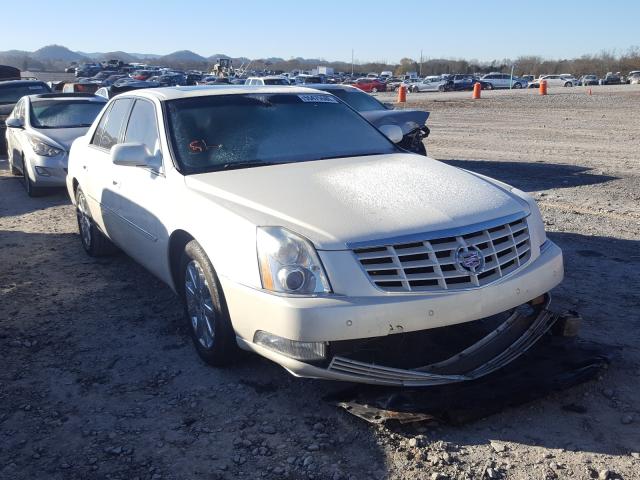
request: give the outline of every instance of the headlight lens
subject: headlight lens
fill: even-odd
[[[37,155],[51,157],[56,156],[62,153],[61,149],[54,147],[44,142],[38,138],[33,136],[29,136],[28,138],[31,145],[34,151]]]
[[[281,227],[258,227],[257,234],[257,248],[259,265],[263,288],[275,292],[300,295],[306,295],[330,293],[331,289],[326,275],[316,251],[309,241]]]

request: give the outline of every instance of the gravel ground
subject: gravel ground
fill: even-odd
[[[431,110],[429,155],[454,165],[487,174],[533,193],[540,203],[550,236],[565,250],[567,280],[553,293],[557,307],[577,309],[584,319],[582,336],[622,350],[608,371],[598,380],[462,427],[403,426],[373,427],[325,403],[321,396],[345,387],[341,384],[294,378],[269,361],[251,355],[228,370],[212,370],[198,361],[189,341],[177,300],[169,290],[124,255],[98,260],[88,258],[81,249],[73,211],[64,192],[29,200],[19,181],[8,174],[4,160],[0,164],[0,478],[103,479],[277,478],[302,479],[471,479],[640,478],[640,193],[640,86],[594,87],[590,97],[584,88],[552,89],[546,98],[533,91],[483,92],[483,100],[471,101],[470,93],[410,94],[407,106]],[[387,102],[393,95],[379,95]]]

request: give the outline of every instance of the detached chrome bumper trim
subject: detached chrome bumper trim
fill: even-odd
[[[482,349],[488,346],[522,317],[517,311],[495,330],[462,352],[457,353],[447,360],[423,367],[409,370],[393,368],[367,363],[338,356],[334,357],[326,370],[331,373],[349,376],[355,381],[385,385],[406,386],[432,386],[473,380],[489,374],[505,366],[513,361],[528,350],[551,328],[558,318],[556,314],[547,309],[549,302],[549,297],[547,294],[545,305],[538,313],[536,318],[518,339],[488,361],[462,374],[439,374],[435,372],[444,367],[455,367],[456,362],[466,359],[475,354],[482,354]]]

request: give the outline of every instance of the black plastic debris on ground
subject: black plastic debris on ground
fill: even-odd
[[[610,346],[574,340],[564,340],[557,338],[542,341],[528,352],[508,366],[487,376],[477,380],[433,387],[407,388],[367,386],[357,385],[330,395],[326,400],[371,423],[383,423],[389,421],[404,423],[423,421],[444,424],[459,425],[483,418],[508,408],[535,400],[593,379],[610,363],[614,349]]]

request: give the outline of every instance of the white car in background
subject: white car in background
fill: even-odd
[[[409,86],[409,91],[416,93],[421,92],[438,91],[443,92],[447,90],[451,82],[443,77],[437,76],[428,76],[422,80],[414,83]]]
[[[481,77],[480,81],[481,80],[486,83],[491,85],[495,89],[499,89],[503,88],[507,89],[511,88],[516,89],[527,88],[528,84],[527,80],[522,78],[498,72],[492,72]]]
[[[48,93],[21,97],[6,122],[7,128],[6,135],[9,167],[13,174],[23,176],[25,187],[29,196],[35,196],[42,192],[42,187],[61,187],[65,185],[69,149],[76,138],[85,134],[107,101],[102,97],[89,94],[74,93],[70,94],[60,93]]]
[[[285,85],[290,85],[290,82],[288,78],[284,76],[268,76],[264,77],[250,77],[246,79],[244,85],[262,86]]]
[[[546,80],[548,87],[554,86],[571,87],[578,85],[578,80],[570,74],[559,74],[557,75],[543,75],[539,77],[535,83],[539,86],[541,81]]]
[[[186,322],[200,357],[212,366],[235,362],[238,347],[267,357],[299,376],[389,385],[434,385],[478,378],[506,365],[532,346],[556,320],[548,310],[548,292],[563,279],[562,252],[546,236],[540,213],[532,197],[503,183],[398,149],[391,140],[402,134],[396,125],[384,129],[388,138],[332,94],[302,87],[186,87],[142,90],[122,94],[112,99],[86,135],[73,142],[66,185],[76,207],[82,245],[91,256],[108,253],[115,244],[170,286],[184,301]]]

